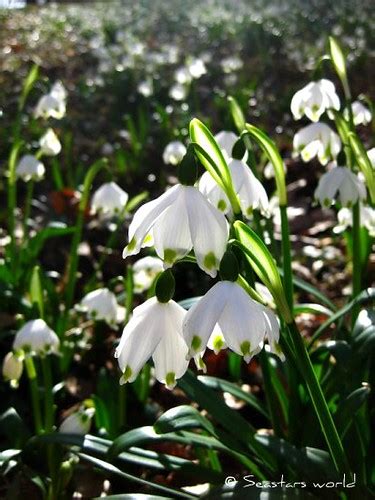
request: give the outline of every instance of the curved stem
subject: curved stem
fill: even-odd
[[[352,272],[352,295],[353,299],[358,296],[361,291],[362,276],[361,263],[361,252],[360,229],[360,210],[359,201],[353,206],[352,211],[353,224],[352,229],[352,257],[353,261]],[[352,321],[354,324],[359,311],[359,306],[354,306],[352,312]]]
[[[27,355],[25,358],[25,364],[28,378],[29,378],[30,387],[32,403],[33,412],[35,428],[36,434],[42,434],[43,430],[39,399],[38,388],[37,375],[34,362],[31,356]]]
[[[296,355],[301,373],[304,379],[318,419],[332,458],[337,470],[343,474],[347,474],[352,478],[352,473],[341,441],[320,385],[315,373],[314,369],[306,349],[303,339],[294,321],[287,325],[295,347]]]

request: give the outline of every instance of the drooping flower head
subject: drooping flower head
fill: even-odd
[[[157,199],[149,202],[138,209],[129,228],[129,242],[123,253],[123,257],[137,254],[147,241],[152,230],[154,240],[154,244],[157,254],[164,262],[166,268],[170,267],[179,259],[186,256],[193,248],[199,267],[213,277],[216,276],[218,267],[225,250],[229,233],[228,226],[224,215],[211,205],[203,195],[195,187],[178,184],[167,191]]]
[[[85,435],[89,433],[91,425],[92,419],[95,413],[95,408],[88,408],[86,409],[81,409],[71,414],[66,418],[64,419],[59,428],[59,432],[68,434]]]
[[[293,140],[293,147],[295,152],[300,154],[303,161],[307,162],[316,156],[322,165],[326,165],[330,159],[335,159],[341,150],[341,141],[338,135],[327,125],[325,123],[317,122],[318,123],[313,123],[303,128],[296,133]]]
[[[355,101],[352,103],[353,121],[355,126],[360,125],[366,125],[370,123],[372,119],[372,114],[370,110],[363,104],[359,101]],[[349,111],[345,108],[344,115],[347,120],[349,117]]]
[[[48,129],[46,133],[42,136],[39,142],[40,148],[41,153],[47,156],[55,156],[60,153],[61,149],[61,144],[58,138],[55,133],[52,129]]]
[[[336,166],[331,169],[320,178],[318,186],[315,192],[315,197],[320,203],[323,206],[329,207],[338,199],[343,206],[351,206],[359,200],[364,200],[366,197],[366,187],[359,177],[346,167]]]
[[[59,348],[60,342],[58,337],[54,331],[50,328],[48,326],[43,319],[29,320],[16,334],[13,344],[13,351],[23,351],[30,354],[43,355],[52,352],[57,352]]]
[[[22,375],[23,369],[23,361],[21,357],[17,355],[10,351],[4,358],[2,368],[2,373],[5,380],[10,382],[11,386],[15,388],[18,386],[18,382]]]
[[[20,178],[27,182],[31,180],[37,181],[41,180],[44,176],[45,172],[45,168],[42,162],[40,162],[34,155],[27,154],[22,157],[19,162],[16,168],[16,175]]]
[[[60,119],[65,115],[66,111],[66,90],[61,82],[56,82],[52,87],[50,92],[40,98],[34,110],[34,114],[35,118],[41,117],[45,119],[51,118]]]
[[[312,122],[317,122],[325,111],[331,109],[340,110],[340,100],[336,93],[334,84],[330,81],[326,79],[322,79],[315,82],[311,82],[297,92],[293,97],[291,103],[291,109],[294,119],[298,120],[305,114]]]
[[[87,294],[82,300],[79,307],[88,314],[90,318],[97,320],[102,320],[112,326],[120,322],[124,319],[124,308],[120,307],[116,300],[116,296],[107,288],[99,288]]]
[[[91,205],[92,210],[106,217],[111,217],[122,212],[126,206],[129,196],[129,195],[114,182],[110,182],[102,185],[93,195]]]

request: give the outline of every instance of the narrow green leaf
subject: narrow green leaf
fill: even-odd
[[[202,428],[212,435],[216,435],[215,428],[209,420],[200,414],[198,410],[190,406],[185,405],[181,405],[165,412],[154,424],[154,428],[157,433],[162,433],[175,432],[192,428]]]
[[[366,182],[370,195],[372,203],[375,203],[375,171],[372,165],[365,149],[362,143],[356,134],[352,132],[348,134],[350,144],[356,159],[359,167],[364,175]]]
[[[24,83],[21,96],[19,103],[19,110],[22,110],[25,104],[27,98],[34,85],[38,78],[39,72],[39,68],[35,63],[31,68],[24,82]]]
[[[39,312],[40,318],[44,318],[44,305],[43,290],[40,277],[40,267],[36,265],[33,269],[30,282],[30,298],[32,304],[37,304]]]
[[[344,55],[342,50],[339,44],[335,38],[331,36],[329,39],[329,46],[331,59],[336,72],[340,79],[343,86],[346,98],[350,100],[350,91],[348,83],[346,68],[346,63]]]
[[[238,103],[234,97],[230,96],[228,98],[229,105],[233,120],[238,131],[240,134],[245,128],[246,122],[242,111]]]

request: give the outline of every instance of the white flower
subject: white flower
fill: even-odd
[[[182,68],[178,68],[175,72],[175,80],[178,84],[185,85],[189,84],[192,80],[192,76],[189,70],[189,68],[185,67],[180,67]]]
[[[169,92],[169,96],[176,101],[183,101],[186,97],[188,92],[188,88],[184,85],[179,83],[175,83],[170,89]]]
[[[97,320],[102,320],[106,322],[111,326],[122,321],[124,315],[123,312],[123,308],[118,305],[115,295],[111,291],[106,288],[99,288],[87,294],[82,300],[79,307],[88,314],[90,318]]]
[[[18,164],[16,168],[16,173],[17,177],[21,178],[25,181],[34,180],[41,180],[44,176],[45,172],[45,168],[42,162],[40,162],[34,155],[27,154],[22,157]]]
[[[61,101],[62,101],[66,100],[67,96],[67,92],[64,86],[61,81],[56,81],[53,85],[50,92],[50,95]]]
[[[355,126],[359,125],[361,124],[366,125],[370,123],[372,119],[372,114],[370,110],[359,101],[355,101],[352,103],[353,121]],[[348,109],[345,109],[344,114],[344,116],[348,121],[349,117],[349,113]]]
[[[139,93],[145,97],[150,97],[153,93],[153,84],[152,80],[143,80],[145,81],[140,82],[137,89]]]
[[[33,354],[44,354],[50,352],[57,352],[59,348],[60,342],[58,337],[54,331],[50,328],[48,326],[43,319],[35,319],[27,322],[16,334],[13,344],[13,350],[17,351],[20,350]]]
[[[336,110],[340,110],[340,100],[336,93],[334,84],[326,78],[318,81],[309,83],[294,95],[291,102],[291,110],[293,115],[296,120],[301,118],[305,114],[312,122],[317,122],[322,114],[327,110],[332,108]]]
[[[155,279],[164,269],[162,260],[156,257],[148,256],[137,261],[133,266],[133,271],[134,291],[137,293],[141,293],[144,291],[149,289],[153,283]]]
[[[198,79],[202,76],[207,73],[207,70],[203,60],[198,58],[190,61],[188,65],[188,70],[192,78]],[[180,82],[183,83],[185,82]]]
[[[66,105],[65,101],[66,97],[66,91],[64,87],[61,82],[55,82],[51,89],[50,93],[45,95],[40,98],[35,108],[34,113],[35,118],[41,117],[45,119],[51,117],[57,119],[61,119],[65,115],[66,111]]]
[[[275,174],[275,171],[272,163],[270,162],[266,162],[268,163],[264,166],[263,173],[264,177],[267,179],[269,179],[274,178]],[[287,169],[285,163],[283,163],[283,168],[285,174],[287,171]]]
[[[267,193],[259,180],[255,176],[248,165],[241,160],[231,159],[228,164],[232,179],[235,192],[238,196],[242,212],[244,216],[249,217],[252,213],[253,209],[259,209],[268,216],[268,211],[269,205]],[[220,210],[227,214],[230,210],[230,204],[226,195],[216,183],[208,172],[205,172],[202,177],[199,183],[199,189],[209,200],[213,204]]]
[[[367,151],[367,155],[371,163],[373,168],[375,168],[375,147]]]
[[[55,156],[60,153],[61,149],[61,144],[58,138],[55,133],[52,129],[48,129],[46,133],[42,136],[39,142],[41,151],[43,155],[50,156]]]
[[[195,187],[178,184],[170,189],[158,198],[147,203],[138,209],[129,228],[129,243],[122,254],[124,258],[138,253],[146,241],[151,230],[154,238],[154,244],[157,254],[164,262],[166,268],[171,267],[175,261],[187,255],[193,247],[199,267],[213,277],[216,276],[218,267],[226,247],[229,232],[225,216],[209,203],[205,197]]]
[[[224,72],[228,74],[232,72],[236,71],[242,68],[243,64],[243,62],[239,57],[235,56],[229,56],[221,61],[221,66]]]
[[[223,154],[226,161],[228,162],[232,157],[232,150],[234,145],[239,138],[237,135],[230,131],[221,131],[215,135],[215,139]],[[246,150],[243,161],[247,161],[248,154]]]
[[[165,164],[178,165],[186,153],[186,148],[184,144],[180,141],[171,141],[165,148],[163,152],[163,160]]]
[[[95,412],[95,408],[89,408],[87,409],[82,409],[69,415],[61,424],[59,428],[60,433],[70,434],[85,435],[90,432],[91,422]]]
[[[188,365],[187,356],[188,349],[182,335],[182,323],[186,313],[184,309],[172,300],[166,303],[161,303],[154,297],[134,309],[132,317],[125,327],[119,344],[114,355],[118,360],[119,366],[123,374],[119,383],[133,382],[148,359],[152,356],[155,367],[155,377],[161,382],[165,383],[168,388],[173,388],[177,381],[186,371]]]
[[[315,191],[315,198],[324,206],[329,206],[333,204],[337,197],[343,206],[350,206],[354,204],[359,200],[364,200],[366,197],[366,186],[351,170],[346,167],[336,166],[323,175],[320,179],[316,190]]]
[[[9,352],[4,358],[2,368],[2,373],[5,380],[10,382],[13,387],[18,387],[18,381],[21,377],[23,370],[23,362],[21,358],[13,353],[14,352]]]
[[[375,209],[369,206],[360,205],[360,222],[361,226],[367,229],[371,237],[375,237]],[[340,209],[337,215],[338,219],[338,224],[334,228],[334,233],[340,233],[345,230],[350,226],[352,226],[352,210],[345,207]]]
[[[228,281],[221,281],[216,284],[188,311],[183,324],[183,336],[189,348],[189,356],[193,357],[204,351],[211,335],[217,325],[220,327],[227,346],[238,354],[242,355],[247,363],[251,360],[252,356],[261,350],[264,340],[268,338],[272,350],[278,353],[278,347],[279,329],[277,321],[272,312],[250,298],[246,292],[236,283]]]
[[[93,195],[91,203],[92,210],[106,216],[110,217],[122,212],[127,203],[129,197],[128,193],[123,190],[114,182],[110,182],[102,185]]]
[[[295,134],[293,141],[293,147],[296,152],[301,154],[302,160],[306,162],[310,161],[313,157],[317,156],[322,165],[326,165],[330,158],[336,158],[341,149],[341,141],[339,137],[329,126],[324,123],[318,122],[309,125],[303,128]]]

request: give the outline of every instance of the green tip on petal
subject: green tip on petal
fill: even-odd
[[[137,243],[135,238],[133,237],[132,239],[125,248],[123,254],[124,257],[135,249]]]
[[[165,249],[164,252],[163,260],[168,264],[172,265],[175,261],[177,257],[177,254],[175,250],[171,249]]]
[[[176,384],[176,380],[175,373],[173,372],[168,372],[166,376],[165,382],[167,387],[170,389],[172,389],[174,388]]]
[[[218,354],[220,350],[222,350],[224,346],[224,342],[221,336],[219,335],[213,339],[213,346],[215,354]]]
[[[224,212],[226,210],[227,206],[226,202],[224,200],[220,200],[217,205],[217,207],[219,210]]]
[[[207,254],[206,255],[204,258],[204,266],[208,269],[210,270],[216,268],[217,266],[217,260],[213,252],[211,252]]]
[[[240,346],[241,352],[243,356],[246,363],[248,363],[251,359],[251,345],[249,341],[243,341]]]
[[[197,352],[201,346],[201,344],[202,342],[200,337],[196,335],[194,335],[192,340],[191,343],[191,349],[195,352]]]
[[[131,368],[128,364],[125,369],[121,378],[120,379],[120,385],[122,385],[128,382],[131,377],[132,377],[132,373],[133,373]]]

